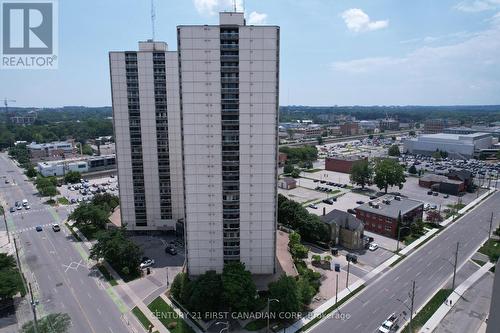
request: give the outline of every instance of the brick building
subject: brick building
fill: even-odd
[[[343,136],[351,136],[360,134],[359,125],[357,122],[347,122],[340,125],[340,129]]]
[[[423,203],[416,200],[390,195],[386,195],[377,199],[364,204],[355,209],[357,218],[364,222],[364,226],[365,230],[377,233],[388,237],[397,238],[397,226],[400,212],[403,224],[410,224],[418,220],[422,220],[423,216]]]
[[[350,173],[354,163],[362,160],[366,160],[368,158],[355,155],[350,156],[343,156],[329,157],[325,159],[325,170],[346,173]]]
[[[464,192],[466,188],[464,182],[460,180],[450,179],[446,176],[431,174],[427,174],[419,179],[419,186],[431,189],[438,192],[454,195],[458,195],[460,192]]]

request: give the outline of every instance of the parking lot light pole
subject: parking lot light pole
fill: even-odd
[[[268,298],[267,301],[268,314],[267,319],[267,324],[266,331],[267,333],[269,332],[270,324],[270,303],[273,301],[275,301],[279,303],[279,300],[277,299],[272,299]]]

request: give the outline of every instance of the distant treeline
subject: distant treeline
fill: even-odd
[[[109,118],[112,114],[110,107],[95,108],[77,107],[66,107],[62,108],[57,108],[37,109],[38,113],[37,119],[34,125],[23,126],[9,123],[6,118],[5,112],[1,112],[0,125],[0,149],[11,147],[15,141],[40,142],[47,142],[61,140],[65,140],[71,138],[84,143],[89,139],[101,136],[109,136],[113,135],[113,129],[112,122]],[[33,110],[33,108],[9,108],[9,112],[14,112],[19,115]]]
[[[359,120],[372,120],[384,118],[388,115],[390,117],[397,118],[402,122],[420,122],[426,119],[437,118],[442,118],[455,119],[460,121],[464,124],[481,122],[488,123],[495,121],[500,121],[500,105],[487,105],[483,106],[338,106],[324,107],[302,106],[280,106],[280,122],[289,122],[306,119],[310,119],[318,123],[332,122],[334,115],[350,115],[355,117]]]

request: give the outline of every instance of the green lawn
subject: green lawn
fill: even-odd
[[[483,246],[477,251],[488,256],[491,262],[496,263],[498,259],[500,256],[500,241],[492,239],[491,239],[487,241],[483,244]]]
[[[116,280],[115,280],[106,268],[106,267],[102,265],[98,265],[97,267],[107,281],[113,286],[119,285],[118,284]],[[140,311],[139,308],[138,310]]]
[[[481,266],[482,266],[487,263],[481,260],[473,259],[471,260]]]
[[[452,291],[451,289],[440,289],[434,296],[422,309],[417,315],[413,318],[412,327],[413,332],[409,332],[409,327],[407,324],[402,332],[405,333],[412,333],[418,332],[421,327],[427,322],[436,311],[445,301],[448,298]]]
[[[68,199],[64,197],[61,197],[57,199],[58,203],[64,205],[68,205],[69,203]]]
[[[265,319],[258,319],[248,323],[244,328],[245,329],[249,331],[257,331],[262,329],[266,327],[267,325],[267,320]]]
[[[148,305],[148,307],[153,313],[171,333],[195,333],[178,314],[160,297],[157,297],[153,302]]]
[[[316,169],[312,169],[302,170],[305,172],[310,173],[314,173],[319,171],[323,171],[323,169],[322,169],[314,168]]]
[[[137,307],[132,308],[132,312],[137,318],[141,323],[146,330],[148,330],[151,324],[151,323],[141,310]]]

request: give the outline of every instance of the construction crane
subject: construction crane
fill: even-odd
[[[5,112],[7,116],[8,114],[8,103],[14,103],[17,101],[15,100],[4,98],[4,102]]]

